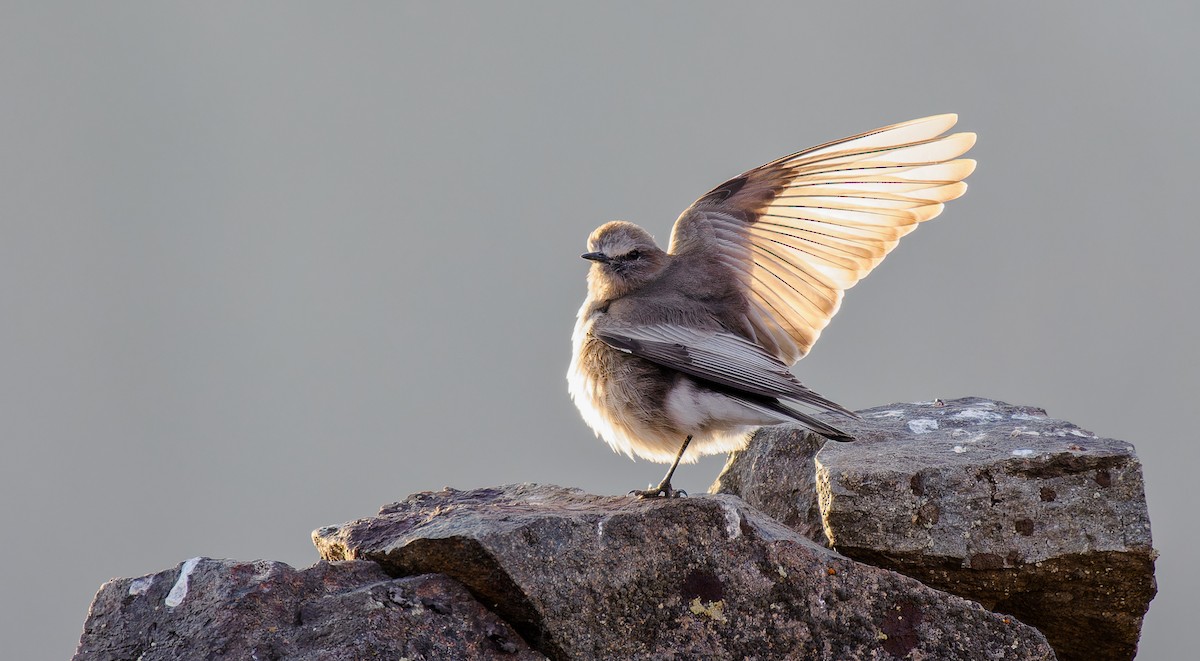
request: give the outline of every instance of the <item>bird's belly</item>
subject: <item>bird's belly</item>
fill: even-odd
[[[576,337],[576,350],[568,376],[570,394],[588,425],[617,452],[662,463],[671,463],[686,437],[691,435],[693,439],[683,461],[695,461],[699,456],[741,449],[754,426],[775,423],[779,420],[761,419],[708,391],[695,388],[690,378],[646,360],[619,351],[584,332]]]
[[[617,452],[661,462],[670,462],[686,436],[672,427],[663,409],[664,374],[661,369],[649,362],[623,353],[590,336],[579,337],[568,378],[570,394],[586,423]]]

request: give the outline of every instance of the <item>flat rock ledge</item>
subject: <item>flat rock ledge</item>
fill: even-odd
[[[847,559],[786,527],[730,495],[642,501],[626,497],[602,497],[556,486],[515,485],[490,489],[421,493],[383,508],[377,516],[315,531],[312,537],[323,559],[330,561],[370,560],[392,576],[439,574],[458,581],[538,651],[553,659],[1052,659],[1055,655],[1041,633],[1011,617],[991,612],[975,602],[941,592],[903,575]]]
[[[1063,661],[1133,659],[1143,618],[1156,591],[1153,547],[1140,463],[1130,443],[1100,437],[1071,423],[1047,417],[1044,410],[977,398],[892,405],[860,411],[861,420],[838,419],[838,425],[856,436],[856,443],[824,443],[824,439],[791,426],[760,429],[746,450],[733,454],[711,491],[735,494],[805,536],[860,561],[900,572],[928,585],[979,602],[988,609],[1008,614],[1042,631]]]

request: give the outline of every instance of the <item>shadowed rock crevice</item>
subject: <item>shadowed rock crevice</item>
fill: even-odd
[[[551,638],[546,636],[547,628],[541,620],[540,610],[530,603],[526,595],[503,570],[495,556],[476,540],[453,536],[428,538],[417,537],[405,544],[391,547],[372,558],[388,574],[397,577],[434,573],[461,577],[461,581],[481,603],[513,626],[532,647],[553,658],[562,658],[562,652]],[[357,556],[339,542],[332,542],[326,545],[318,542],[323,557],[329,560],[350,560]],[[319,533],[335,534],[336,528],[325,528],[314,533],[314,539],[320,540]],[[538,533],[528,529],[521,534],[536,540]],[[408,524],[400,524],[402,529]]]
[[[489,608],[502,611],[502,616],[521,631],[536,634],[542,629],[537,617],[537,610],[501,568],[495,559],[482,546],[470,540],[456,539],[417,539],[411,544],[382,557],[380,564],[388,573],[400,576],[433,573],[464,577],[467,585],[474,586],[473,594]]]

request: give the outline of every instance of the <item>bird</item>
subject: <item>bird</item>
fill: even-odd
[[[681,496],[670,482],[680,462],[744,448],[754,428],[796,422],[831,440],[851,442],[853,436],[800,408],[855,417],[854,413],[803,385],[789,369],[811,349],[840,306],[844,294],[884,259],[903,237],[942,212],[945,202],[962,196],[976,161],[960,157],[975,144],[975,133],[947,133],[957,122],[956,114],[944,114],[893,124],[790,154],[748,171],[717,186],[689,206],[675,221],[667,250],[662,250],[648,231],[622,219],[601,224],[587,239],[587,295],[577,314],[567,377],[569,394],[589,427],[615,451],[671,466],[657,487],[629,492],[641,498]]]

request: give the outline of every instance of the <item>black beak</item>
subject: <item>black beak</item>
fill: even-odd
[[[589,252],[581,255],[581,258],[592,261],[603,263],[606,263],[611,260],[608,256],[601,252]]]

